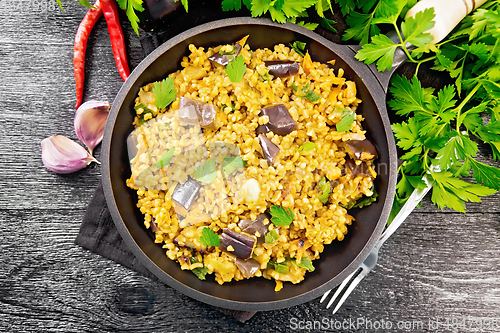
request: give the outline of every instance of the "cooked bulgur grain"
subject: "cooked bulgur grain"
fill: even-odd
[[[367,173],[356,174],[345,164],[348,157],[343,142],[366,139],[361,124],[363,117],[354,113],[361,100],[357,99],[355,83],[343,77],[343,70],[335,72],[329,65],[311,61],[309,54],[304,57],[282,44],[270,49],[251,50],[247,44],[240,50],[247,66],[243,79],[237,83],[231,82],[223,66],[210,63],[209,57],[222,50],[229,52],[234,48],[230,44],[206,49],[189,45],[190,55],[183,58],[181,64],[183,69],[171,74],[178,96],[167,109],[157,109],[152,83],[141,88],[136,101],[135,132],[138,154],[131,160],[132,176],[126,184],[137,191],[139,209],[144,215],[144,225],[155,232],[155,242],[163,244],[168,258],[178,261],[182,269],[204,268],[219,284],[248,277],[249,273],[239,268],[242,263],[254,265],[250,275],[276,280],[276,292],[282,288],[282,281],[300,282],[311,267],[305,264],[319,258],[325,246],[335,240],[342,241],[353,219],[344,207],[364,196],[371,196],[375,174],[371,160],[356,160],[355,165],[366,164]],[[273,163],[265,156],[256,132],[260,126],[269,126],[269,115],[259,116],[261,109],[283,103],[297,128],[284,136],[269,131],[263,135],[280,150]],[[201,128],[199,124],[187,125],[180,120],[179,107],[182,97],[213,105],[216,115],[212,128]],[[242,245],[238,250],[232,243],[225,248],[204,244],[200,238],[205,227],[222,236],[225,228],[248,240],[252,258],[242,261],[233,254],[239,250],[249,250]],[[286,60],[300,63],[298,74],[285,78],[268,76],[265,61]],[[268,213],[271,206],[280,206],[291,211],[294,218],[290,225],[277,225]],[[348,131],[337,132],[336,125],[347,112],[355,117]],[[239,156],[245,161],[228,173],[226,160]],[[168,166],[155,165],[165,153],[173,149],[173,156]],[[192,197],[173,200],[172,195],[182,186],[192,188],[181,193]],[[259,230],[245,229],[243,222],[260,220]],[[207,167],[210,180],[201,181],[197,170]],[[304,96],[309,90],[319,97],[312,103]],[[316,145],[310,150],[298,150],[308,141]],[[329,189],[319,188],[318,184],[324,176]],[[326,192],[325,204],[318,198]],[[185,200],[183,209],[177,201]],[[148,118],[142,115],[149,108]],[[213,168],[209,170],[211,159]]]

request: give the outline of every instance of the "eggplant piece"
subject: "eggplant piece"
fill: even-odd
[[[255,220],[246,219],[242,220],[238,223],[238,227],[242,230],[241,231],[250,235],[253,235],[257,237],[257,243],[259,244],[265,242],[265,234],[269,231],[268,227],[271,222],[271,216],[267,213],[259,214]],[[270,221],[267,225],[263,223],[266,218]]]
[[[286,135],[297,129],[297,122],[294,121],[284,104],[278,104],[265,108],[261,109],[259,116],[263,116],[267,115],[269,118],[269,122],[264,125],[260,125],[257,129],[257,134],[264,134],[271,131],[279,135]]]
[[[364,140],[352,140],[344,142],[344,147],[346,151],[352,159],[357,160],[371,160],[377,158],[378,156],[376,148],[371,141],[366,139]]]
[[[242,274],[245,278],[249,278],[253,277],[260,267],[260,264],[256,260],[252,258],[247,260],[239,259],[241,258],[236,258],[235,263],[238,268]]]
[[[355,161],[349,158],[346,161],[345,165],[351,172],[354,178],[358,177],[359,176],[371,176],[371,174],[366,163],[362,161],[358,166]]]
[[[158,228],[154,217],[152,217],[150,225],[151,230],[154,234],[158,229]]]
[[[263,155],[268,162],[269,164],[273,164],[277,155],[279,154],[280,150],[281,149],[266,137],[263,134],[258,135],[258,136],[262,151]]]
[[[264,61],[265,65],[269,70],[269,74],[273,75],[274,77],[285,78],[292,76],[297,74],[299,70],[300,64],[297,62],[286,60],[287,61],[279,60],[273,61]]]
[[[244,259],[250,259],[256,242],[255,238],[233,231],[227,228],[224,228],[220,240],[219,249],[225,251],[234,255],[239,258]]]
[[[233,45],[234,49],[233,53],[226,54],[222,54],[218,52],[209,57],[208,60],[215,64],[220,65],[225,67],[228,64],[230,60],[236,58],[239,54],[242,48],[240,44],[236,43],[234,44]]]
[[[174,203],[175,212],[180,215],[186,216],[189,209],[192,204],[196,199],[199,194],[201,184],[195,180],[188,176],[188,180],[183,184],[177,184],[172,194],[171,198]]]
[[[179,110],[177,111],[177,115],[180,123],[184,125],[198,125],[203,128],[215,129],[215,122],[216,112],[215,108],[212,104],[200,102],[190,98],[186,97],[181,97],[179,103]]]

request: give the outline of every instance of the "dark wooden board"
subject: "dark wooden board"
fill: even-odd
[[[323,324],[321,331],[373,332],[366,322],[392,322],[392,331],[409,332],[498,332],[500,325],[500,211],[498,194],[484,199],[482,203],[467,204],[467,214],[439,210],[426,199],[381,250],[379,264],[356,289],[337,314],[333,316],[318,299],[285,310],[257,313],[248,323],[242,324],[207,305],[193,300],[166,286],[83,249],[74,244],[85,209],[100,178],[100,166],[94,164],[72,175],[57,175],[43,168],[40,156],[40,141],[53,134],[61,134],[77,140],[73,128],[74,104],[74,84],[72,64],[72,50],[75,31],[86,10],[74,2],[67,1],[66,12],[54,7],[43,14],[30,2],[21,2],[23,7],[11,11],[0,5],[0,56],[0,100],[2,125],[0,129],[0,332],[252,332],[288,332],[308,325]],[[100,20],[90,38],[87,59],[85,99],[113,100],[122,83],[115,67],[105,23]],[[140,41],[124,21],[131,66],[137,65],[143,57]],[[446,318],[451,323],[466,323],[470,329],[455,329],[444,326]],[[488,163],[495,164],[487,150],[482,150],[482,158]],[[495,326],[479,329],[479,325],[489,323]],[[436,319],[442,324],[436,331]],[[100,147],[95,155],[100,158]]]

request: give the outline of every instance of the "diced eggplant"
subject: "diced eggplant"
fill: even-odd
[[[256,260],[252,258],[247,260],[239,259],[241,258],[236,258],[235,263],[238,268],[242,274],[245,278],[250,278],[255,275],[255,274],[258,270],[260,268],[260,264]]]
[[[271,220],[271,216],[267,213],[259,214],[255,220],[246,219],[239,221],[238,225],[242,232],[246,233],[250,235],[253,235],[257,237],[257,243],[263,243],[265,240],[265,234],[269,231],[268,227]],[[266,225],[264,225],[264,220],[269,219],[269,223]]]
[[[377,158],[378,156],[376,148],[371,141],[366,139],[364,140],[352,140],[344,142],[344,146],[346,151],[352,159],[357,160],[371,160]]]
[[[236,58],[239,54],[242,48],[240,44],[236,43],[234,45],[233,43],[234,50],[232,53],[226,54],[222,54],[219,52],[214,54],[207,59],[210,61],[218,65],[225,66],[229,63],[230,59],[232,59]]]
[[[299,62],[289,61],[275,60],[277,61],[265,61],[265,65],[269,70],[269,74],[273,75],[274,77],[285,78],[295,75],[298,73],[300,65]]]
[[[190,98],[186,97],[181,97],[179,103],[179,109],[177,115],[180,123],[184,125],[200,125],[201,128],[215,129],[215,124],[216,112],[215,108],[212,104],[200,102]]]
[[[257,129],[257,134],[264,134],[271,131],[279,135],[286,135],[297,129],[297,123],[291,116],[287,108],[282,104],[278,104],[265,108],[261,109],[259,116],[263,116],[267,115],[269,118],[269,122],[264,125],[260,125]]]
[[[268,162],[269,164],[273,164],[275,160],[276,157],[280,151],[280,148],[271,141],[266,137],[264,135],[260,134],[258,136],[262,151],[263,155]]]
[[[239,258],[244,259],[250,259],[256,242],[255,238],[231,230],[227,228],[224,228],[220,240],[219,249],[225,251],[234,255]]]
[[[152,217],[150,225],[151,229],[152,232],[156,232],[158,229],[156,222],[154,217]]]
[[[171,198],[174,203],[176,213],[183,216],[186,216],[189,209],[192,204],[196,199],[199,194],[201,184],[195,180],[188,176],[188,180],[183,184],[178,183],[172,194]]]
[[[351,172],[354,178],[358,177],[359,176],[371,176],[371,174],[369,171],[368,167],[365,162],[361,162],[359,165],[353,160],[349,158],[346,161],[345,165]]]

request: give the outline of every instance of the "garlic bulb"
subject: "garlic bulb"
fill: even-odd
[[[94,148],[102,141],[105,125],[110,109],[110,105],[108,102],[96,101],[89,101],[82,104],[76,111],[74,121],[74,128],[78,137],[87,147],[92,155]]]
[[[65,174],[74,172],[86,167],[86,166],[92,162],[100,163],[87,152],[84,148],[74,141],[64,136],[58,135],[54,135],[41,141],[42,155],[42,161],[46,168],[57,173]]]

